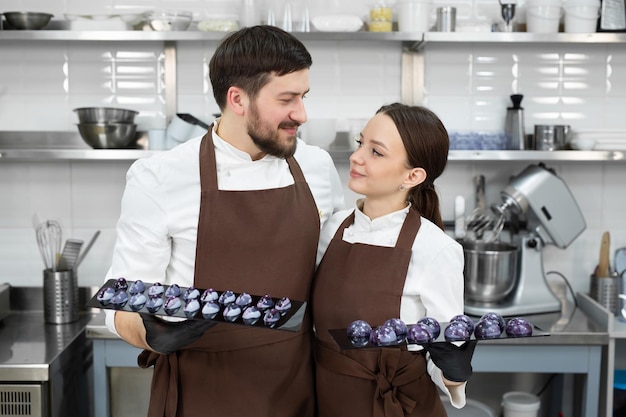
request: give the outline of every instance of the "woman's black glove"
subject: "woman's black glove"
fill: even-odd
[[[442,343],[433,343],[424,347],[430,354],[431,359],[438,368],[442,370],[443,376],[450,381],[459,382],[467,381],[472,375],[472,369],[471,362],[476,344],[476,340],[470,340],[463,343],[460,347],[450,342]]]
[[[210,320],[188,320],[177,322],[171,322],[163,320],[153,315],[145,314],[141,314],[146,333],[146,342],[154,351],[164,354],[170,354],[192,343],[198,339],[209,329],[218,323]]]

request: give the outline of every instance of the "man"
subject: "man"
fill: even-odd
[[[210,80],[222,115],[203,138],[193,139],[167,152],[135,163],[128,172],[112,265],[108,278],[123,277],[128,279],[243,292],[308,301],[315,262],[320,226],[343,205],[342,186],[329,154],[319,148],[308,146],[296,137],[297,128],[307,120],[303,100],[308,91],[311,57],[302,43],[284,31],[271,26],[247,27],[226,37],[210,61]],[[130,344],[145,349],[138,359],[141,367],[155,366],[149,416],[243,416],[251,413],[254,417],[313,416],[314,402],[310,320],[307,313],[299,333],[194,320],[172,323],[150,316],[120,311],[107,311],[107,325]]]

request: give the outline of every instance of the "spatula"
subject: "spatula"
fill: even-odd
[[[607,230],[603,234],[601,244],[599,256],[599,260],[597,272],[597,277],[599,278],[610,277],[610,234]]]

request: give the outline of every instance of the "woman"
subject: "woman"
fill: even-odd
[[[365,197],[357,201],[356,209],[342,211],[335,214],[322,230],[318,252],[319,265],[314,283],[312,303],[316,332],[317,389],[319,416],[375,416],[447,416],[437,389],[438,385],[458,409],[465,405],[465,382],[471,374],[471,359],[475,342],[458,347],[449,343],[437,344],[437,349],[410,351],[401,348],[357,349],[340,350],[327,330],[345,328],[355,319],[365,320],[373,326],[380,325],[390,318],[399,318],[409,325],[427,315],[443,322],[463,312],[463,251],[461,246],[444,232],[434,180],[441,175],[446,165],[449,145],[447,131],[435,114],[425,108],[395,103],[382,107],[367,124],[357,139],[358,148],[350,157],[349,189]]]

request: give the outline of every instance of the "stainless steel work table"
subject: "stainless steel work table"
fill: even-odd
[[[472,364],[475,372],[492,372],[513,373],[517,372],[571,374],[581,374],[584,378],[582,416],[594,417],[598,415],[602,352],[602,347],[608,344],[608,331],[602,324],[596,322],[586,314],[579,301],[579,308],[567,303],[562,312],[523,316],[540,328],[550,333],[550,336],[518,339],[508,339],[480,341],[474,353]],[[107,380],[107,367],[136,367],[139,350],[127,344],[108,331],[104,323],[104,312],[95,317],[87,326],[87,337],[93,339],[94,370],[95,410],[95,417],[109,417],[109,396]]]
[[[42,415],[56,417],[71,415],[90,415],[88,381],[88,373],[92,363],[91,341],[85,338],[85,326],[91,319],[91,314],[81,314],[78,320],[72,323],[58,325],[45,323],[43,311],[13,311],[0,322],[0,388],[8,393],[31,387],[28,405],[33,411],[33,415]]]

